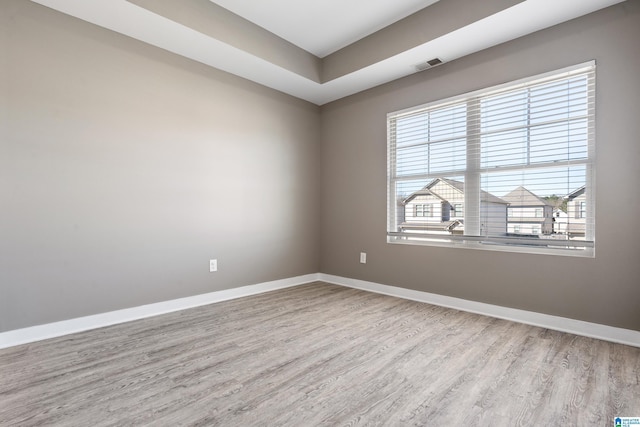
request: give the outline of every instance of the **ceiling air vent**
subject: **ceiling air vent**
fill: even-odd
[[[423,71],[430,68],[434,67],[443,63],[443,61],[442,60],[438,58],[434,58],[425,62],[415,65],[415,70],[418,71]]]

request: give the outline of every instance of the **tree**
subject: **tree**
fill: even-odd
[[[547,196],[543,197],[544,200],[551,204],[554,208],[555,209],[559,209],[566,213],[567,211],[567,200],[563,197],[553,194],[551,196]]]

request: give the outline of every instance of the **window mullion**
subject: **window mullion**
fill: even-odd
[[[526,130],[526,143],[527,153],[526,164],[529,165],[531,164],[531,90],[529,87],[527,90],[527,104],[526,123],[527,121]]]
[[[465,235],[477,236],[481,235],[480,207],[480,193],[481,185],[480,180],[481,158],[480,99],[476,98],[472,98],[467,103],[467,137],[466,156],[467,166],[465,174],[464,197],[465,202],[464,223]]]
[[[594,167],[596,155],[595,144],[592,142],[595,141],[595,106],[593,105],[589,108],[587,125],[588,139],[588,152],[589,166],[586,171],[586,187],[590,193],[586,207],[586,212],[587,220],[585,226],[585,239],[588,241],[595,241],[595,169]],[[594,102],[592,98],[595,96],[593,89],[595,82],[595,76],[592,72],[587,79],[587,87],[592,89],[588,90],[589,96],[588,103]]]
[[[387,198],[388,210],[387,215],[388,219],[387,228],[388,232],[398,232],[398,226],[397,179],[397,160],[396,156],[397,148],[397,123],[395,119],[390,119],[387,124],[387,131],[389,143],[387,149],[388,166],[387,177]]]

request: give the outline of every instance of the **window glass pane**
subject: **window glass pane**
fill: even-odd
[[[587,119],[581,119],[576,121],[556,123],[544,125],[535,126],[530,129],[530,163],[537,163],[565,161],[579,159],[586,159],[588,156],[588,124]]]
[[[482,119],[481,131],[483,134],[501,131],[515,127],[527,126],[527,90],[521,90],[516,92],[491,96],[481,100],[481,121]]]
[[[401,181],[397,183],[396,187],[396,191],[397,199],[401,201],[402,200],[407,197],[414,192],[420,190],[428,183],[424,180],[408,180],[406,181]]]
[[[533,125],[555,120],[586,116],[588,111],[588,107],[587,102],[588,98],[587,81],[586,77],[581,76],[566,80],[535,86],[530,89],[530,123]]]
[[[429,147],[426,145],[421,145],[417,146],[413,146],[401,148],[398,148],[396,155],[397,167],[397,175],[399,177],[417,174],[424,174],[428,173],[429,167]]]
[[[429,149],[430,149],[429,168],[428,173],[444,173],[459,170],[463,170],[466,166],[466,139],[457,139],[438,143],[431,143]]]
[[[400,117],[394,120],[393,125],[396,147],[395,157],[396,165],[396,172],[398,177],[422,174],[444,173],[459,170],[463,170],[466,166],[466,104],[463,103],[431,111],[416,112],[415,114]]]
[[[429,140],[434,141],[442,139],[457,138],[466,136],[466,104],[460,104],[441,109],[435,110],[429,113]]]
[[[586,165],[579,165],[570,167],[538,168],[524,171],[492,172],[482,174],[482,189],[485,193],[485,198],[495,196],[509,203],[506,224],[500,222],[501,216],[496,210],[484,212],[483,222],[493,227],[485,227],[488,234],[500,235],[499,227],[506,225],[507,234],[517,233],[551,239],[585,240],[585,221],[576,220],[583,217],[580,204],[572,204],[566,196],[582,190],[586,183]]]
[[[586,165],[579,165],[570,167],[544,167],[525,170],[507,171],[494,171],[486,172],[481,174],[481,189],[498,197],[505,196],[516,188],[522,186],[534,194],[539,197],[546,197],[554,195],[562,197],[585,185],[586,179]]]
[[[428,129],[427,125],[428,123],[427,118],[423,115],[414,115],[410,116],[400,117],[395,120],[395,131],[396,143],[398,148],[407,145],[421,142],[425,142],[425,136],[427,135]]]
[[[527,132],[526,128],[494,133],[487,135],[483,135],[481,141],[481,168],[492,168],[504,166],[523,165],[528,163],[528,155]]]

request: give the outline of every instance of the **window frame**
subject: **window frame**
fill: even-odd
[[[461,217],[460,216],[464,218],[464,208],[462,203],[454,203],[452,206],[454,215],[453,216],[457,218],[457,217]]]
[[[587,202],[585,201],[580,201],[578,206],[578,219],[582,219],[587,218],[586,212],[587,210]]]
[[[590,257],[595,257],[595,102],[591,99],[595,97],[595,61],[588,62],[464,94],[387,114],[387,196],[387,242],[391,243],[454,247],[515,252]],[[584,241],[547,240],[533,244],[517,237],[507,237],[482,235],[481,216],[466,218],[470,205],[475,213],[480,211],[480,187],[483,168],[479,147],[481,143],[469,139],[480,136],[481,132],[469,132],[470,127],[479,125],[468,124],[473,120],[467,120],[467,131],[464,137],[466,148],[466,167],[462,170],[444,172],[441,176],[455,176],[464,175],[464,195],[465,233],[471,229],[471,233],[462,235],[436,236],[425,234],[406,233],[399,229],[396,185],[403,180],[394,176],[396,172],[395,158],[395,130],[392,121],[405,114],[412,114],[423,111],[427,113],[466,102],[466,116],[480,113],[480,101],[507,88],[512,89],[520,87],[527,88],[546,80],[550,81],[584,74],[586,76],[587,98],[586,128],[588,133],[586,160],[575,163],[585,167],[585,185],[587,191],[586,215],[589,220],[587,221]],[[508,205],[505,214],[507,223],[512,209]],[[544,169],[544,164],[532,168]],[[570,165],[570,159],[565,162]]]

